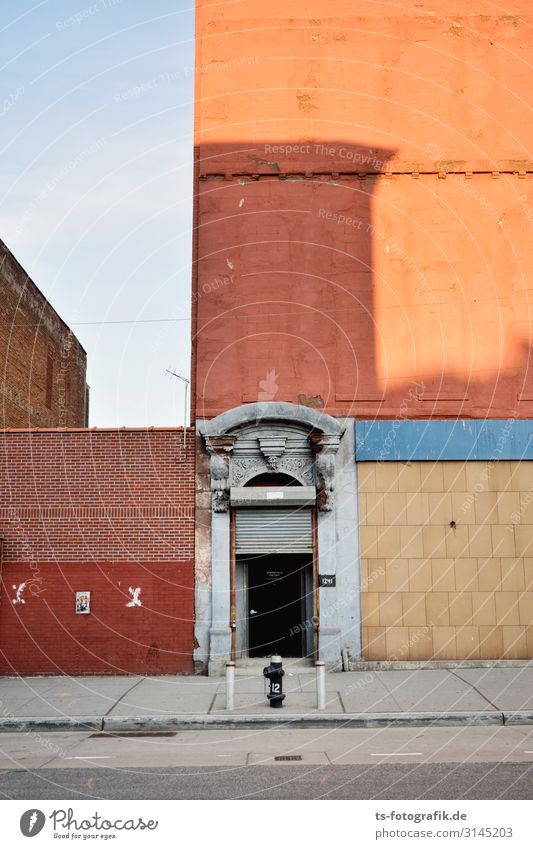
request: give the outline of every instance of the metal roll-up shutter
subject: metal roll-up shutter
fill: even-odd
[[[307,508],[296,508],[245,508],[236,510],[235,538],[237,554],[295,552],[313,552],[313,540],[311,510]]]

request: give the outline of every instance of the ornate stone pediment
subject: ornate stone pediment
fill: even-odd
[[[229,486],[242,486],[256,476],[267,473],[286,473],[305,485],[317,485],[319,510],[328,511],[333,510],[335,466],[335,456],[343,430],[339,422],[324,413],[288,403],[265,402],[256,405],[252,404],[230,410],[207,423],[203,429],[207,448],[211,455],[211,476],[212,508],[214,512],[226,512],[229,508]]]

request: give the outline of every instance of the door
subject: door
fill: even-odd
[[[284,657],[301,657],[304,652],[304,638],[306,633],[305,614],[305,599],[302,594],[303,576],[303,567],[301,558],[288,555],[267,555],[255,558],[250,558],[248,562],[248,602],[249,606],[248,629],[249,653],[250,657],[266,657],[276,653]]]

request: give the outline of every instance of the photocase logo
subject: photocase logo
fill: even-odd
[[[20,819],[20,828],[23,835],[27,837],[33,837],[40,833],[44,826],[46,821],[45,813],[37,809],[30,809],[23,813]]]

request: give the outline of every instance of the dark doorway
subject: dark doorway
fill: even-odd
[[[306,655],[312,642],[312,592],[312,557],[302,554],[272,554],[248,558],[248,653],[250,657],[266,657],[276,653],[284,657],[302,657]]]

